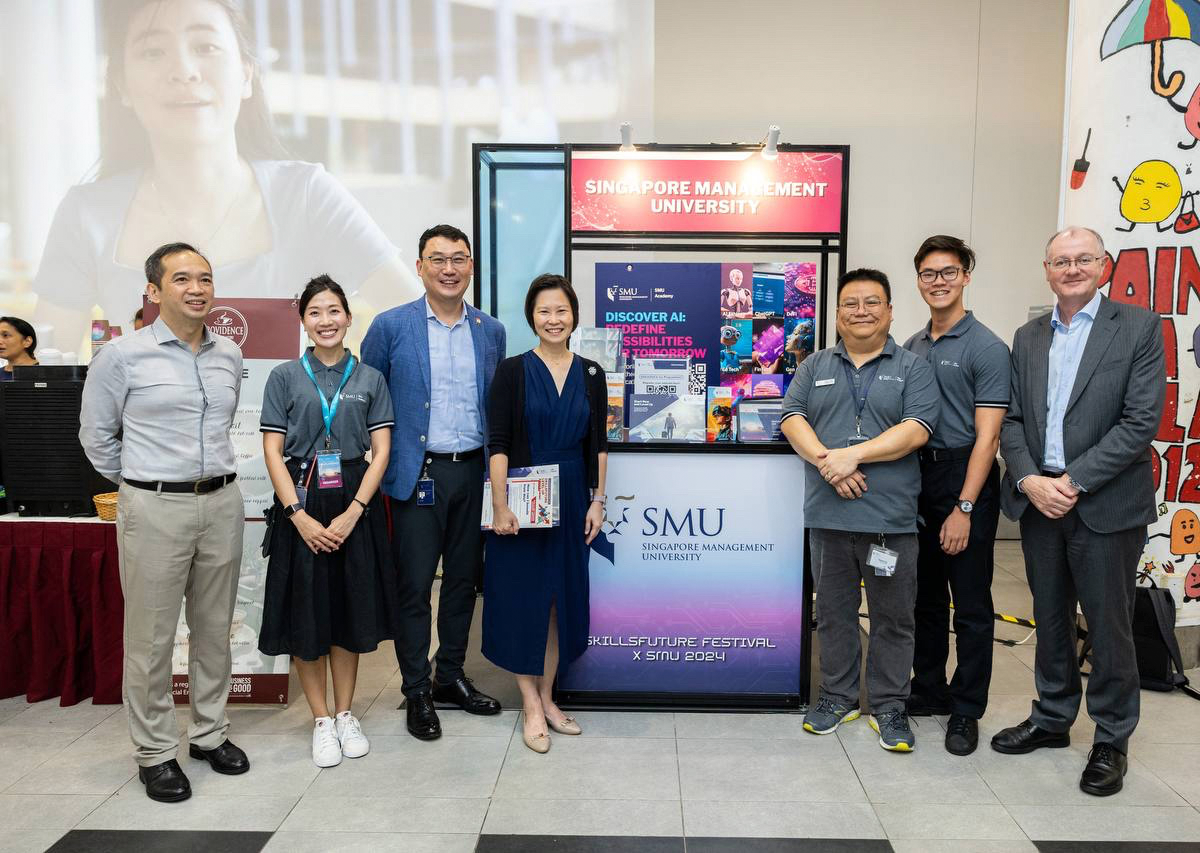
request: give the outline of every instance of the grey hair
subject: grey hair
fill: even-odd
[[[1087,232],[1093,236],[1099,246],[1101,256],[1106,255],[1103,239],[1099,232],[1089,227],[1083,226],[1068,226],[1052,235],[1046,243],[1045,252],[1047,259],[1049,259],[1049,249],[1053,242],[1060,237],[1079,231]]]

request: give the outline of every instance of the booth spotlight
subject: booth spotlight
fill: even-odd
[[[620,151],[631,152],[635,150],[632,140],[632,125],[630,121],[621,122],[620,131],[621,144],[619,148]]]
[[[760,153],[763,158],[769,160],[775,160],[778,155],[778,151],[777,147],[781,131],[779,126],[773,124],[769,126],[764,147]]]

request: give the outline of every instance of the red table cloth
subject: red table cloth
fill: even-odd
[[[91,696],[94,704],[120,704],[123,648],[123,600],[120,583],[115,523],[76,522],[0,521],[0,698],[25,695],[30,703],[60,696],[60,706],[73,705]]]

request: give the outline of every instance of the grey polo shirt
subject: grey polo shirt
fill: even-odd
[[[976,407],[1007,409],[1011,387],[1009,350],[1006,344],[968,311],[958,323],[935,341],[930,335],[931,323],[907,340],[903,348],[926,359],[933,368],[941,396],[941,415],[928,447],[945,449],[972,446],[975,442],[975,411]]]
[[[933,372],[924,360],[897,346],[889,335],[881,355],[856,370],[845,351],[844,342],[813,354],[799,365],[783,402],[783,421],[792,416],[803,416],[826,448],[844,448],[857,429],[853,385],[848,386],[845,364],[862,380],[873,369],[877,374],[870,386],[862,416],[862,435],[873,438],[905,420],[915,420],[932,434],[937,426],[940,403]],[[805,463],[805,527],[869,533],[916,533],[917,500],[921,486],[920,465],[915,451],[897,460],[864,464],[861,468],[869,486],[862,497],[852,500],[842,499],[811,463]]]
[[[268,378],[264,391],[260,431],[285,434],[284,455],[293,458],[310,458],[313,453],[324,449],[325,428],[320,400],[316,388],[298,359],[274,367]],[[356,359],[355,367],[340,395],[340,402],[332,423],[332,448],[341,450],[344,459],[360,458],[370,447],[370,433],[379,429],[390,429],[394,423],[392,405],[385,379],[379,371]],[[314,356],[310,346],[302,357],[308,360],[314,375],[327,399],[331,401],[342,379],[350,355],[348,351],[336,365],[328,368]]]

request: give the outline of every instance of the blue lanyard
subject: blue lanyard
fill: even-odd
[[[327,451],[331,446],[331,427],[340,403],[340,393],[345,386],[356,364],[355,358],[351,355],[342,376],[341,382],[333,396],[332,403],[326,398],[312,370],[306,353],[300,360],[308,376],[316,388],[320,399],[325,429],[325,447]]]
[[[843,359],[843,364],[848,390],[854,403],[856,412],[856,434],[861,436],[861,420],[871,385],[876,377],[879,365],[878,359],[874,361],[863,370],[860,388],[857,393],[854,388],[854,371],[849,362]]]

